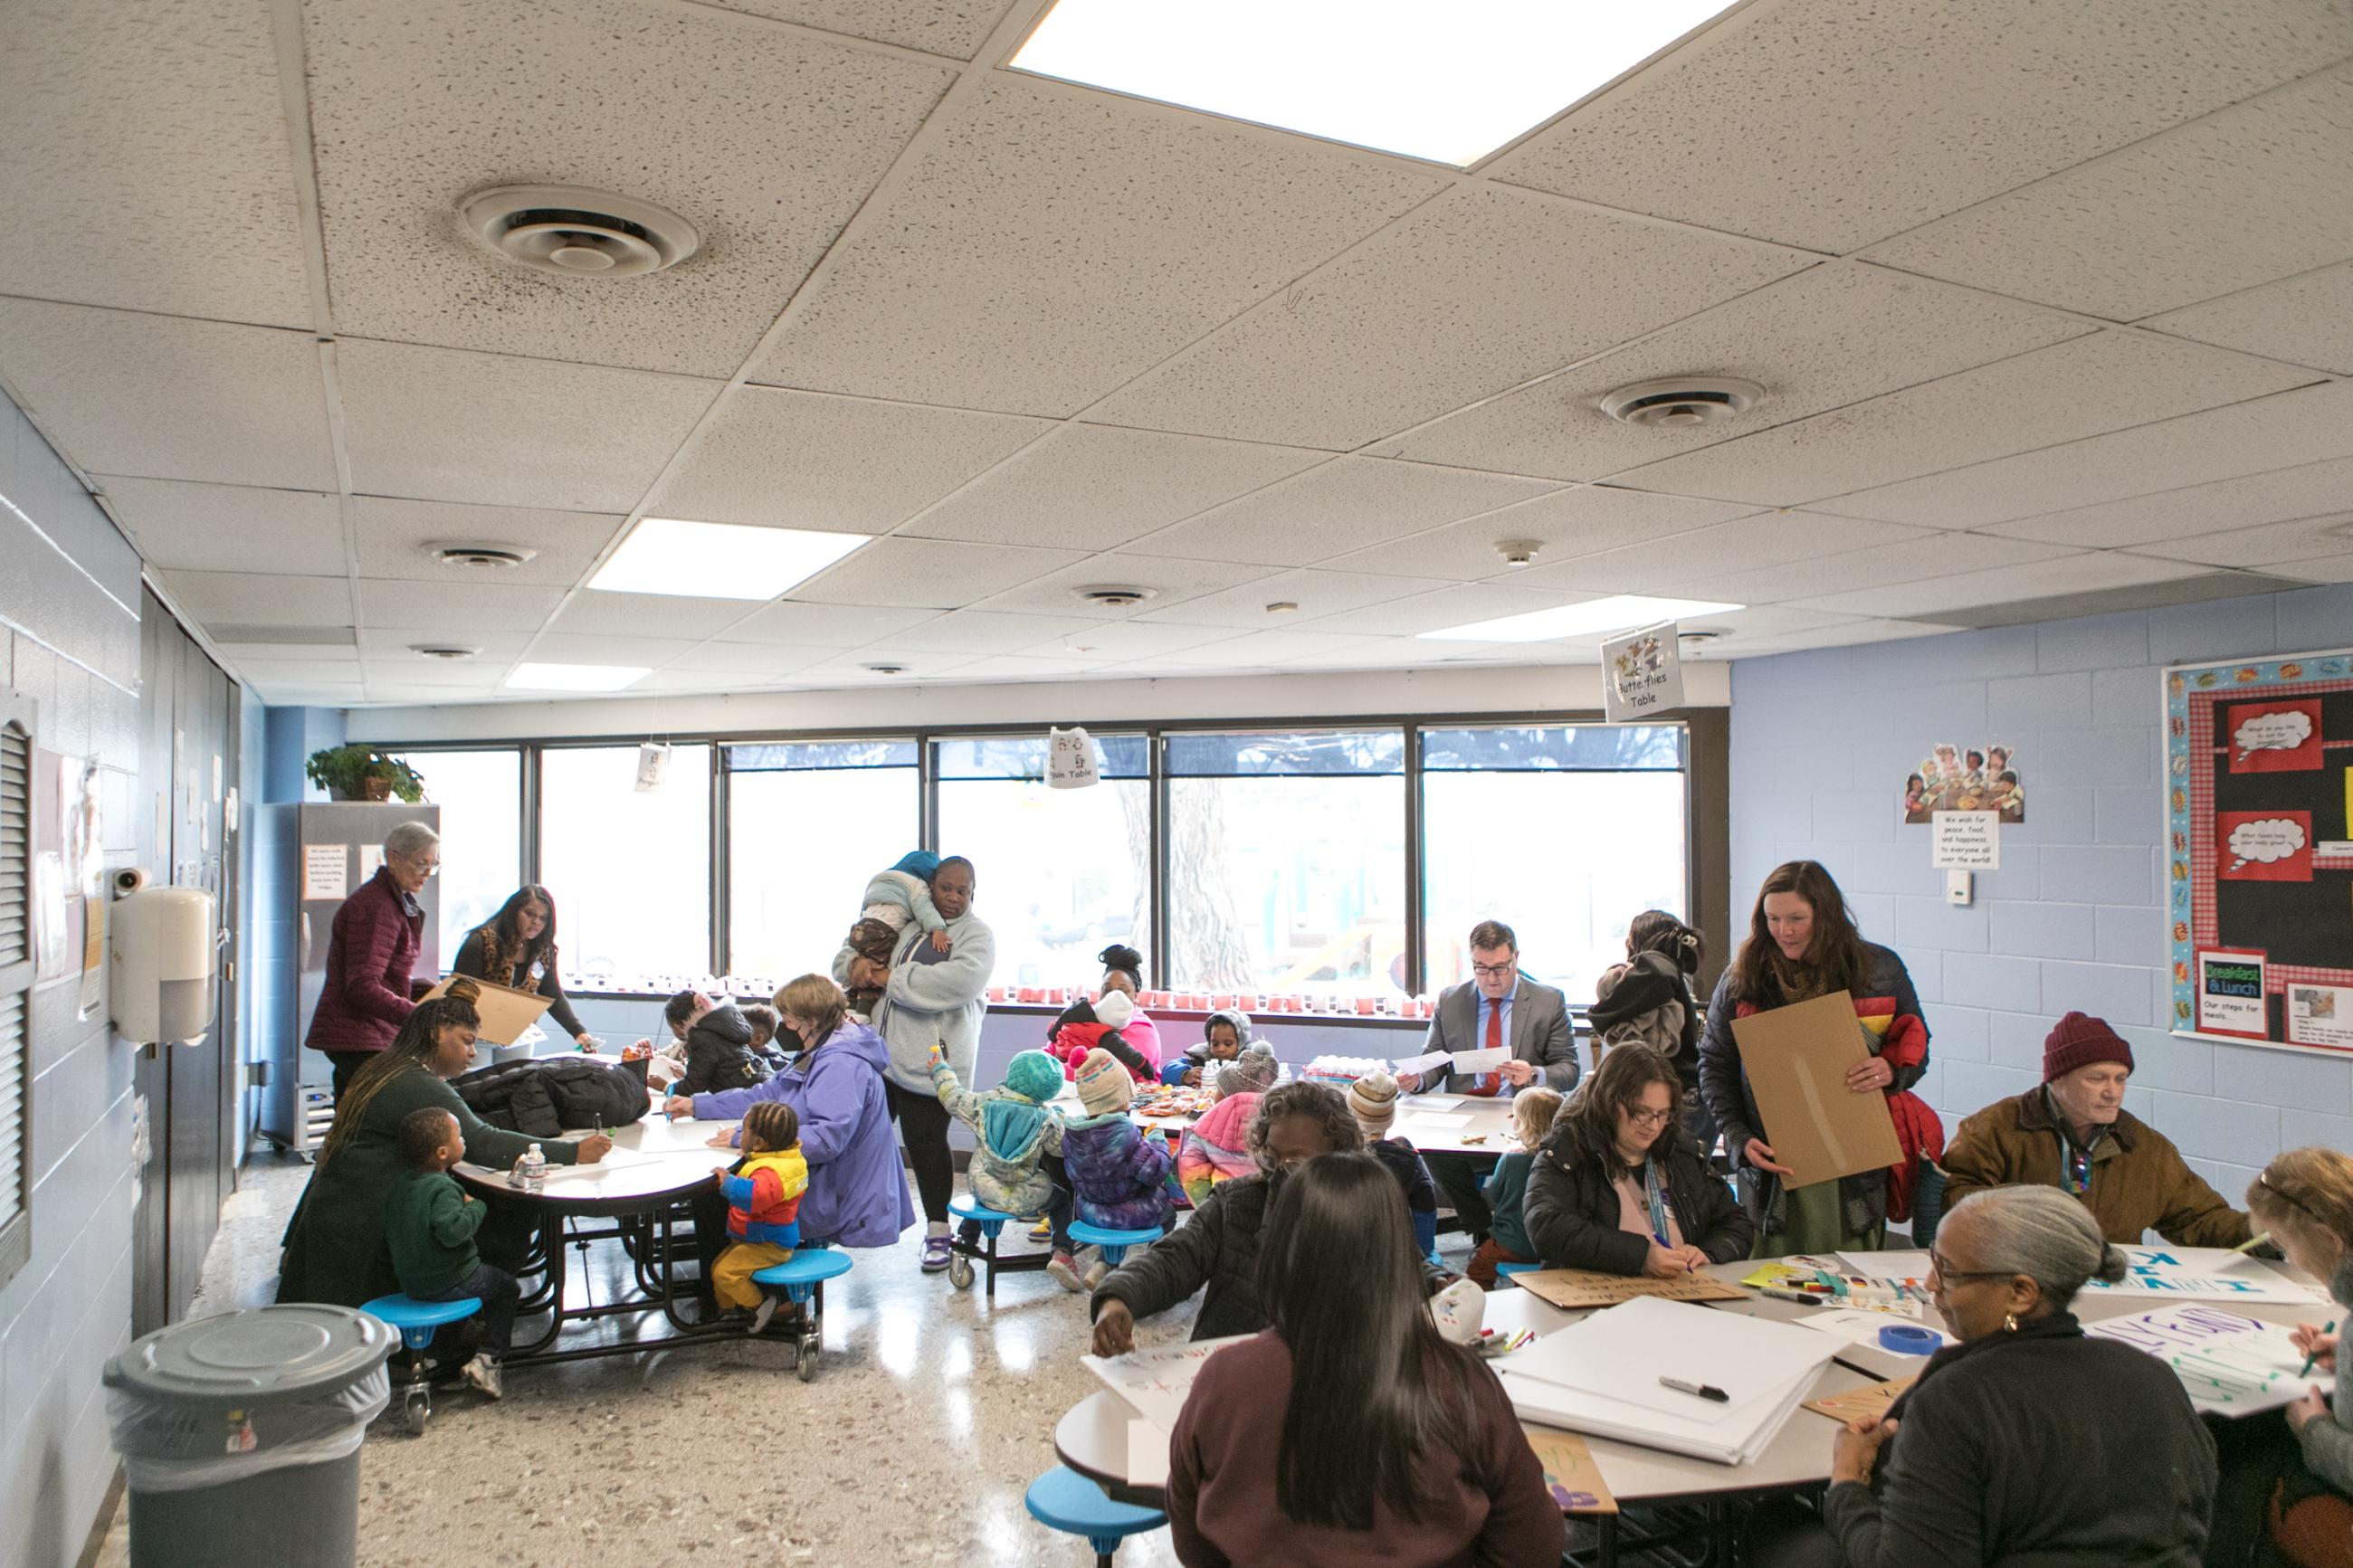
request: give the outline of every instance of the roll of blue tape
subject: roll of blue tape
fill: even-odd
[[[1893,1324],[1882,1328],[1879,1333],[1880,1347],[1892,1352],[1911,1355],[1926,1355],[1937,1349],[1941,1340],[1936,1333],[1925,1328],[1904,1324]]]

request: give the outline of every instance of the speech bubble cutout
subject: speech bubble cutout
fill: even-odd
[[[2240,751],[2242,763],[2253,752],[2263,750],[2293,750],[2304,744],[2312,735],[2312,722],[2309,714],[2301,710],[2291,710],[2253,715],[2241,723],[2234,735],[2234,743]]]
[[[2241,823],[2232,829],[2230,838],[2231,850],[2236,858],[2231,870],[2237,871],[2251,861],[2268,864],[2287,858],[2306,847],[2306,831],[2301,825],[2290,819],[2272,818]]]

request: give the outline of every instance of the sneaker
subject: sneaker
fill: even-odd
[[[764,1296],[760,1303],[752,1315],[748,1333],[755,1335],[765,1332],[778,1306],[778,1300],[773,1296]]]
[[[1085,1270],[1083,1280],[1087,1289],[1091,1291],[1098,1288],[1112,1271],[1106,1263],[1099,1258]]]
[[[1050,1241],[1052,1234],[1052,1226],[1050,1219],[1040,1219],[1029,1231],[1029,1240],[1039,1242]]]
[[[948,1236],[925,1236],[921,1257],[921,1271],[927,1274],[944,1271],[949,1267],[952,1252],[951,1241]]]
[[[1058,1251],[1051,1257],[1045,1270],[1069,1292],[1081,1292],[1088,1288],[1079,1273],[1069,1251]]]
[[[477,1355],[464,1365],[462,1371],[466,1381],[490,1399],[497,1400],[502,1397],[500,1364],[495,1358],[485,1352]]]

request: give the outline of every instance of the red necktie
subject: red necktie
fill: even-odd
[[[1504,1047],[1501,1000],[1490,1000],[1483,1047],[1492,1050]],[[1499,1093],[1502,1087],[1500,1072],[1491,1071],[1478,1075],[1466,1092],[1473,1096],[1493,1097]]]

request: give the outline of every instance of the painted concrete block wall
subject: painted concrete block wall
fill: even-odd
[[[2174,1141],[2195,1167],[2233,1201],[2277,1150],[2316,1142],[2353,1150],[2353,1061],[2174,1037],[2167,1032],[2169,952],[2163,925],[2162,667],[2353,645],[2353,584],[1744,661],[1734,666],[1731,753],[1733,907],[1743,927],[1762,876],[1783,859],[1818,858],[1839,879],[1866,934],[1903,955],[1920,993],[1934,1042],[1923,1093],[1952,1130],[1966,1113],[2040,1082],[2041,1046],[2051,1023],[2070,1008],[2106,1016],[2133,1045],[2137,1064],[2127,1107]],[[1947,907],[1924,826],[1902,826],[1899,805],[1905,777],[1936,742],[2015,744],[2029,801],[2025,823],[2002,828],[2000,869],[1978,875],[1972,906]]]
[[[73,978],[38,989],[34,995],[30,1147],[35,1176],[31,1259],[0,1291],[0,1568],[61,1568],[75,1562],[114,1471],[98,1374],[105,1360],[128,1342],[131,1316],[133,1048],[114,1037],[102,1012],[80,1020]],[[102,767],[102,834],[109,868],[132,864],[139,747],[140,560],[17,409],[0,396],[0,685],[37,700],[42,748],[97,759]]]

